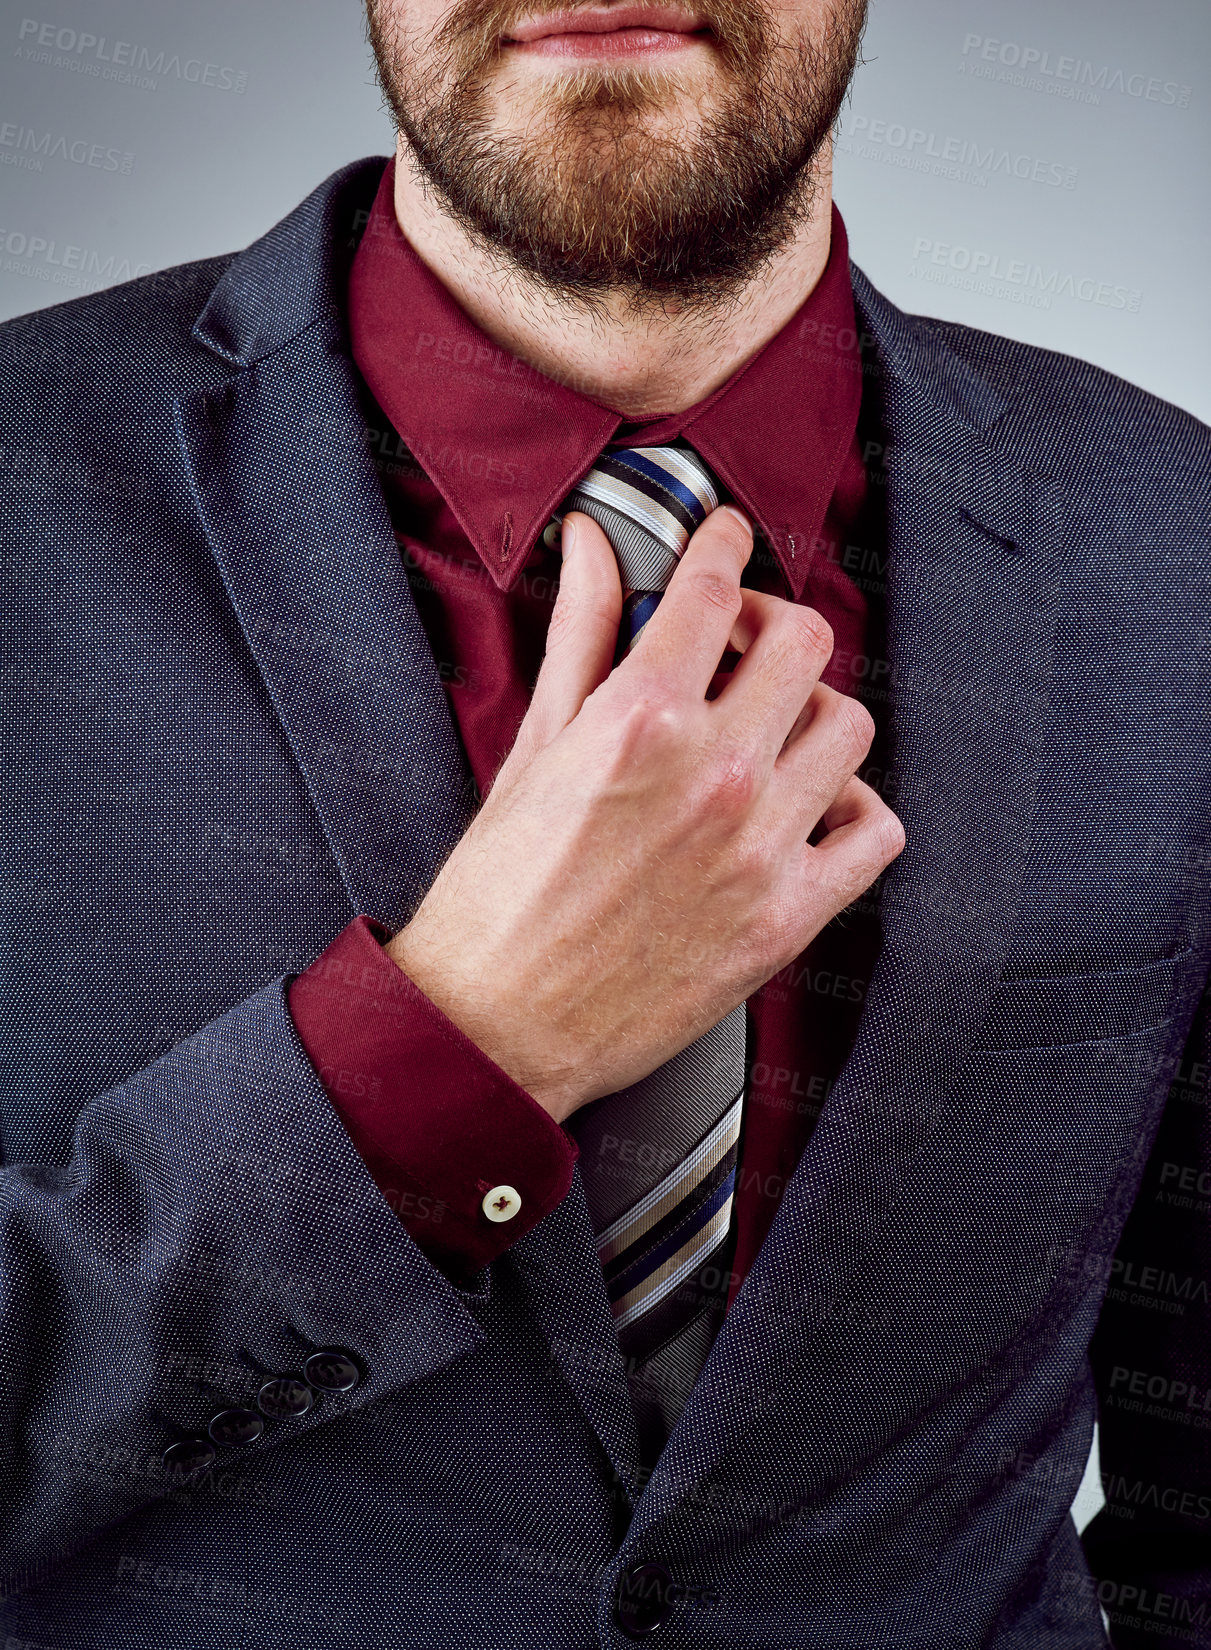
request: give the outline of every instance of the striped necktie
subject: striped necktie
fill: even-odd
[[[740,1003],[727,1017],[642,1081],[584,1106],[567,1124],[580,1146],[580,1169],[648,1463],[658,1455],[706,1359],[725,1310],[733,1239],[733,1197],[745,1084],[745,1005]],[[655,610],[692,533],[719,500],[712,477],[691,449],[659,446],[606,452],[565,500],[546,531],[552,544],[564,512],[582,510],[601,525],[618,556],[624,597],[619,649],[629,653]]]

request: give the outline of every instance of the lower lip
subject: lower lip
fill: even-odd
[[[627,58],[687,49],[708,39],[705,31],[680,32],[641,28],[627,28],[598,33],[581,32],[556,34],[525,42],[506,42],[512,51],[553,58]]]

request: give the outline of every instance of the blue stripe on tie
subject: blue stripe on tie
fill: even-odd
[[[638,591],[630,598],[626,616],[628,625],[629,642],[633,642],[654,613],[662,597],[662,592],[647,593]]]
[[[607,1283],[607,1293],[612,1302],[617,1300],[638,1286],[666,1260],[687,1244],[695,1234],[704,1228],[732,1194],[735,1182],[736,1172],[734,1168],[686,1224],[677,1228],[651,1250]]]
[[[695,1206],[694,1199],[705,1201],[712,1196],[717,1186],[735,1174],[738,1158],[738,1143],[734,1143],[724,1157],[712,1168],[699,1184],[653,1226],[644,1232],[610,1261],[603,1263],[603,1272],[608,1282],[620,1273],[637,1264],[643,1259],[646,1246],[653,1246],[679,1225],[685,1226]]]
[[[666,489],[687,509],[698,523],[705,519],[705,512],[699,498],[670,472],[633,449],[623,449],[607,455],[618,463],[646,475]]]

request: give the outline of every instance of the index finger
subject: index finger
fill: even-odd
[[[752,526],[740,510],[729,504],[714,509],[693,533],[654,614],[646,623],[636,646],[618,668],[623,669],[633,660],[646,672],[675,676],[679,684],[703,698],[725,652],[742,603],[740,578],[753,550]]]

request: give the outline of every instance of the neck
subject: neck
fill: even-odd
[[[400,229],[423,260],[488,337],[534,367],[630,419],[678,413],[702,400],[743,366],[783,327],[816,286],[829,257],[831,214],[831,150],[826,148],[818,158],[811,207],[789,242],[744,287],[725,310],[679,312],[673,300],[657,312],[633,313],[620,293],[588,312],[558,300],[519,271],[504,270],[496,259],[441,210],[433,191],[426,187],[401,136],[397,156],[393,204]]]

